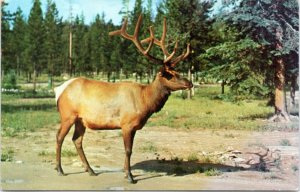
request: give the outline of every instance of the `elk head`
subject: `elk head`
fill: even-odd
[[[129,35],[126,31],[128,20],[126,18],[120,30],[117,30],[109,33],[109,35],[119,35],[126,39],[132,41],[140,52],[151,61],[158,64],[161,64],[162,66],[156,77],[155,81],[158,81],[162,85],[168,89],[169,91],[173,91],[187,89],[192,88],[193,84],[185,78],[181,77],[179,73],[175,71],[175,67],[177,63],[187,58],[190,52],[190,44],[187,44],[187,49],[185,53],[183,53],[175,58],[172,58],[175,56],[178,45],[178,41],[176,41],[174,48],[172,53],[169,53],[165,44],[166,35],[167,31],[166,24],[166,18],[164,18],[163,25],[163,31],[161,39],[159,40],[155,38],[152,25],[149,27],[150,37],[140,41],[138,35],[139,35],[140,27],[142,20],[142,16],[140,15],[137,22],[134,33],[133,35]],[[154,44],[160,47],[164,55],[164,59],[160,59],[153,56],[149,54],[149,53],[153,45]],[[142,44],[148,44],[148,47],[145,49]]]

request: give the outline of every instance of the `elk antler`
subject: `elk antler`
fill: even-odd
[[[162,50],[165,56],[164,63],[170,65],[170,67],[175,67],[175,65],[179,62],[183,60],[189,55],[190,51],[190,44],[187,44],[187,49],[186,53],[184,53],[173,60],[172,59],[176,52],[178,45],[178,41],[176,41],[173,52],[170,55],[169,53],[167,49],[166,50],[165,42],[167,30],[166,23],[166,18],[164,18],[163,23],[163,31],[161,39],[159,40],[154,37],[154,44],[158,45]],[[151,38],[147,38],[143,40],[142,39],[142,43],[148,43],[152,41]]]
[[[126,39],[131,40],[135,45],[139,51],[149,59],[154,62],[157,63],[163,64],[165,68],[174,67],[179,62],[183,60],[189,55],[190,50],[190,46],[188,43],[186,53],[184,53],[173,60],[172,59],[174,56],[176,52],[178,45],[178,41],[176,41],[173,52],[170,54],[167,49],[165,43],[166,35],[167,31],[166,24],[166,18],[164,18],[163,29],[161,40],[156,39],[154,36],[153,30],[152,26],[149,27],[150,35],[151,36],[141,41],[140,42],[138,36],[140,28],[140,27],[142,20],[142,15],[140,15],[137,22],[134,33],[133,35],[129,35],[126,31],[128,21],[127,18],[125,20],[120,30],[117,30],[109,33],[109,35],[120,35]],[[159,46],[163,52],[164,55],[164,59],[158,59],[151,55],[149,55],[149,52],[153,45],[153,43]],[[142,45],[144,43],[149,43],[148,48],[144,49]]]

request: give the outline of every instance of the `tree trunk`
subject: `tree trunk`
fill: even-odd
[[[4,77],[4,68],[1,72],[1,80],[3,83]]]
[[[48,88],[51,89],[53,88],[53,77],[51,73],[49,73],[48,76]]]
[[[225,92],[225,82],[226,81],[222,80],[221,87],[221,94],[224,94]]]
[[[275,79],[274,77],[275,85],[275,115],[269,120],[274,121],[290,121],[289,117],[286,111],[285,104],[284,88],[285,86],[285,68],[284,63],[282,58],[276,58],[275,61]]]
[[[295,96],[297,85],[297,80],[298,76],[296,75],[292,75],[291,82],[290,92],[291,102],[294,107],[295,105]]]
[[[119,74],[119,80],[121,83],[123,74],[123,69],[121,67]]]
[[[73,72],[72,67],[72,30],[71,32],[70,30],[69,37],[69,72],[70,70],[69,74],[70,72],[70,77],[72,77],[72,70]],[[71,30],[71,28],[69,29]]]
[[[36,90],[36,83],[37,73],[36,69],[34,69],[33,76],[33,91],[35,94]]]
[[[193,95],[194,90],[192,89],[195,87],[192,88],[188,90],[187,91],[187,99],[191,99]],[[188,81],[189,79],[192,83],[193,82],[192,71],[191,73],[191,68],[189,68],[188,71]]]

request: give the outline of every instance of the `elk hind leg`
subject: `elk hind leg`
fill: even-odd
[[[62,121],[61,124],[60,128],[57,133],[56,138],[56,168],[55,168],[60,176],[64,176],[67,174],[64,174],[61,164],[61,150],[63,142],[65,137],[68,133],[70,129],[74,122],[68,119],[69,120]]]
[[[77,150],[78,154],[80,157],[82,161],[85,168],[85,170],[87,173],[88,171],[91,176],[95,176],[97,175],[90,166],[85,155],[84,150],[83,152],[82,142],[84,134],[86,129],[80,121],[76,121],[75,124],[75,129],[74,134],[72,139],[74,143]]]

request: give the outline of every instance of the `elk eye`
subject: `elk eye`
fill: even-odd
[[[164,77],[169,80],[173,78],[173,75],[170,73],[165,71],[163,74]]]

